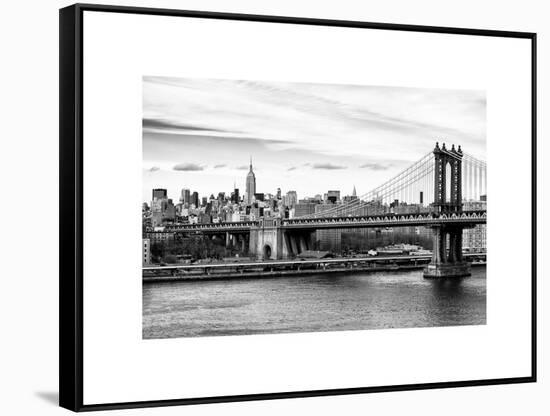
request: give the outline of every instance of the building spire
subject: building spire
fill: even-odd
[[[252,204],[254,200],[254,196],[256,192],[256,182],[255,175],[253,171],[252,161],[252,157],[250,155],[250,170],[247,175],[246,178],[246,196],[247,204],[250,205]]]
[[[358,196],[356,194],[356,189],[355,184],[353,188],[352,196],[354,197]]]

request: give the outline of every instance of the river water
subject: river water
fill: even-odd
[[[486,324],[486,266],[472,267],[472,276],[460,279],[429,280],[422,278],[422,270],[348,274],[324,274],[303,276],[233,280],[144,283],[143,288],[143,339],[162,338],[326,331],[465,325]]]

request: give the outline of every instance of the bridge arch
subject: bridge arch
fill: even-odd
[[[451,162],[446,160],[445,165],[445,172],[444,179],[445,183],[444,192],[445,192],[444,199],[443,203],[449,204],[452,200],[452,174],[453,176]]]
[[[266,245],[265,243],[262,250],[263,258],[264,260],[268,260],[271,259],[272,253],[272,248],[270,244],[266,243]]]

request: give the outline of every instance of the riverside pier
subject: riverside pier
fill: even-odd
[[[345,272],[349,273],[371,271],[388,271],[424,268],[432,260],[432,255],[414,255],[410,256],[392,256],[316,259],[233,262],[175,265],[143,266],[143,282],[181,281],[192,280],[237,279],[272,277],[300,275]],[[463,255],[465,261],[473,266],[486,264],[486,253],[470,253]]]

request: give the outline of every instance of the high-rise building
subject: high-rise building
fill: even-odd
[[[166,199],[167,197],[167,191],[166,189],[162,189],[158,188],[160,189],[153,189],[152,192],[152,200],[162,199]]]
[[[281,198],[281,188],[277,188],[277,199],[280,200]]]
[[[231,195],[231,202],[237,204],[239,203],[240,197],[239,193],[239,189],[235,187],[233,192]]]
[[[176,210],[174,205],[171,199],[167,199],[154,199],[151,206],[152,216],[151,218],[153,227],[161,226],[165,220],[173,221],[175,218]]]
[[[256,180],[252,165],[252,158],[250,158],[250,169],[247,175],[246,180],[246,201],[247,205],[251,205],[253,201],[254,195],[256,192]]]
[[[175,218],[175,206],[172,199],[168,199],[168,200],[165,206],[164,213],[164,218],[171,220],[174,220]]]
[[[331,203],[336,204],[340,202],[340,191],[338,190],[329,190],[327,193],[327,203]]]
[[[199,206],[199,195],[196,191],[192,193],[191,198],[191,204],[193,204],[197,209]]]
[[[485,200],[475,201],[465,201],[463,204],[462,209],[465,211],[482,211],[487,209],[487,202],[485,197]]]
[[[314,208],[316,214],[322,214],[326,211],[330,211],[334,208],[327,204],[316,204]]]
[[[301,217],[311,215],[315,213],[315,208],[318,204],[314,202],[311,202],[301,201],[294,206],[295,211],[294,213],[294,217]]]
[[[298,198],[297,193],[296,191],[288,191],[285,198],[284,203],[285,206],[292,207],[298,202]]]
[[[351,197],[350,195],[346,195],[343,199],[344,203],[348,203],[354,201],[355,201],[358,199],[357,196],[355,185],[354,185]]]
[[[324,250],[333,252],[338,253],[341,251],[342,237],[342,229],[321,229],[316,231],[316,236],[317,244],[320,250]]]
[[[186,188],[183,188],[181,192],[180,201],[184,206],[186,208],[188,208],[191,202],[190,200],[191,198],[191,194],[190,189]]]

